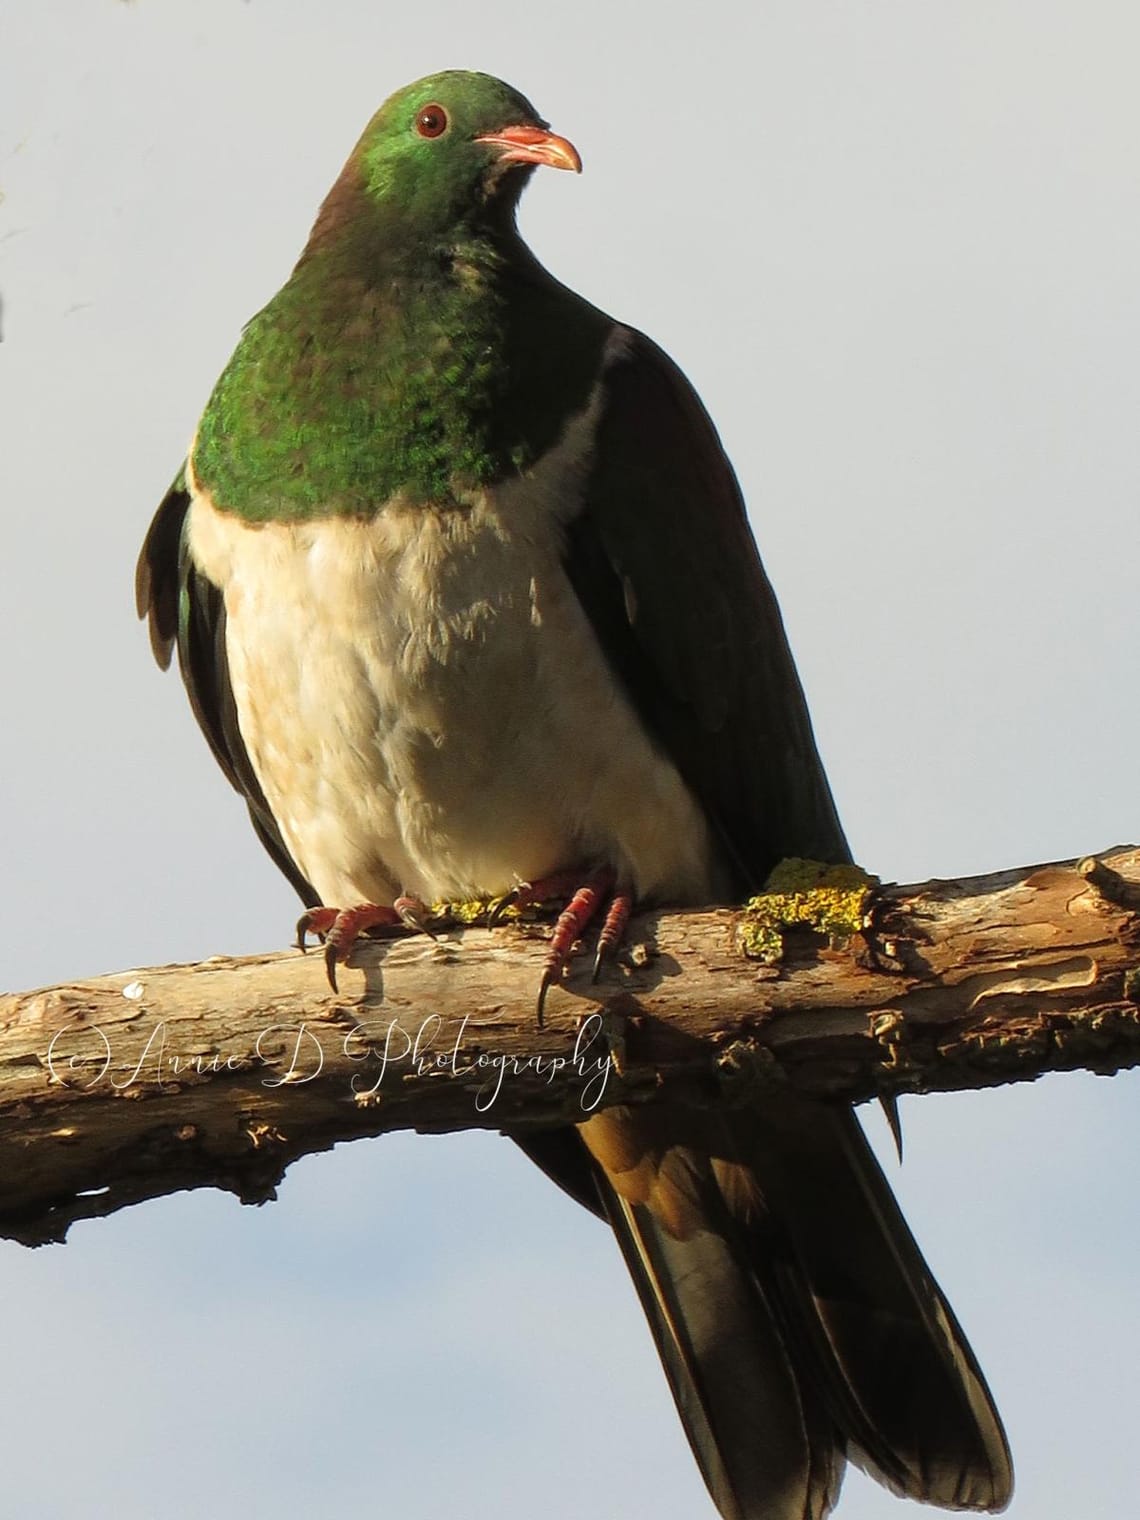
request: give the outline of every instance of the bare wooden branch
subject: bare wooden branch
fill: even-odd
[[[788,933],[778,967],[746,959],[740,948],[741,910],[651,914],[634,921],[622,960],[592,986],[584,969],[548,997],[546,1027],[535,1024],[535,998],[548,928],[540,926],[458,930],[438,944],[414,937],[362,948],[337,997],[327,987],[321,958],[295,952],[123,973],[0,999],[0,1234],[31,1244],[62,1239],[70,1222],[183,1188],[221,1186],[249,1203],[267,1200],[291,1160],[343,1140],[404,1128],[432,1131],[565,1124],[608,1102],[641,1102],[667,1090],[674,1100],[697,1103],[761,1101],[764,1084],[788,1081],[823,1098],[860,1102],[875,1095],[983,1087],[1081,1067],[1106,1074],[1140,1062],[1140,850],[1120,848],[1099,857],[958,881],[879,889],[871,898],[860,930],[842,949],[800,929]]]

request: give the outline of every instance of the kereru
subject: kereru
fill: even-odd
[[[202,416],[184,468],[157,512],[139,560],[138,600],[163,667],[176,643],[191,704],[221,767],[247,800],[255,831],[303,898],[336,963],[361,929],[414,913],[416,902],[496,897],[521,883],[558,882],[576,902],[548,968],[552,980],[591,911],[614,942],[631,903],[708,904],[755,892],[782,857],[849,860],[773,595],[751,537],[739,488],[710,419],[684,376],[656,345],[556,282],[519,238],[515,207],[534,165],[580,169],[578,155],[515,90],[486,75],[446,71],[398,91],[373,118],[326,199],[291,278],[247,327]],[[724,1520],[817,1520],[833,1508],[848,1457],[899,1493],[954,1509],[1000,1509],[1012,1493],[1008,1444],[976,1360],[915,1244],[852,1111],[776,1090],[750,1108],[717,1112],[662,1103],[603,1110],[576,1128],[520,1142],[562,1185],[611,1223],[639,1292],[693,1451]]]

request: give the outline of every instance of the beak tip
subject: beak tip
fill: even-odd
[[[577,173],[582,171],[581,158],[573,144],[566,139],[544,128],[529,126],[508,126],[498,131],[480,136],[476,140],[498,148],[503,161],[567,169]]]

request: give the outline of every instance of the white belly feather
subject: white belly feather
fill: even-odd
[[[483,495],[461,510],[393,502],[370,521],[332,519],[300,524],[249,526],[196,493],[189,520],[191,554],[226,597],[228,659],[241,732],[260,783],[291,855],[326,904],[389,903],[402,891],[429,900],[489,895],[562,868],[606,861],[631,880],[639,896],[676,901],[710,900],[713,884],[707,823],[672,765],[656,750],[612,677],[560,563],[557,522],[504,496]]]

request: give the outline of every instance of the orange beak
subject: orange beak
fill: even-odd
[[[578,152],[568,140],[542,128],[521,125],[506,127],[497,132],[477,137],[476,141],[500,148],[499,161],[541,165],[581,172],[582,164]]]

